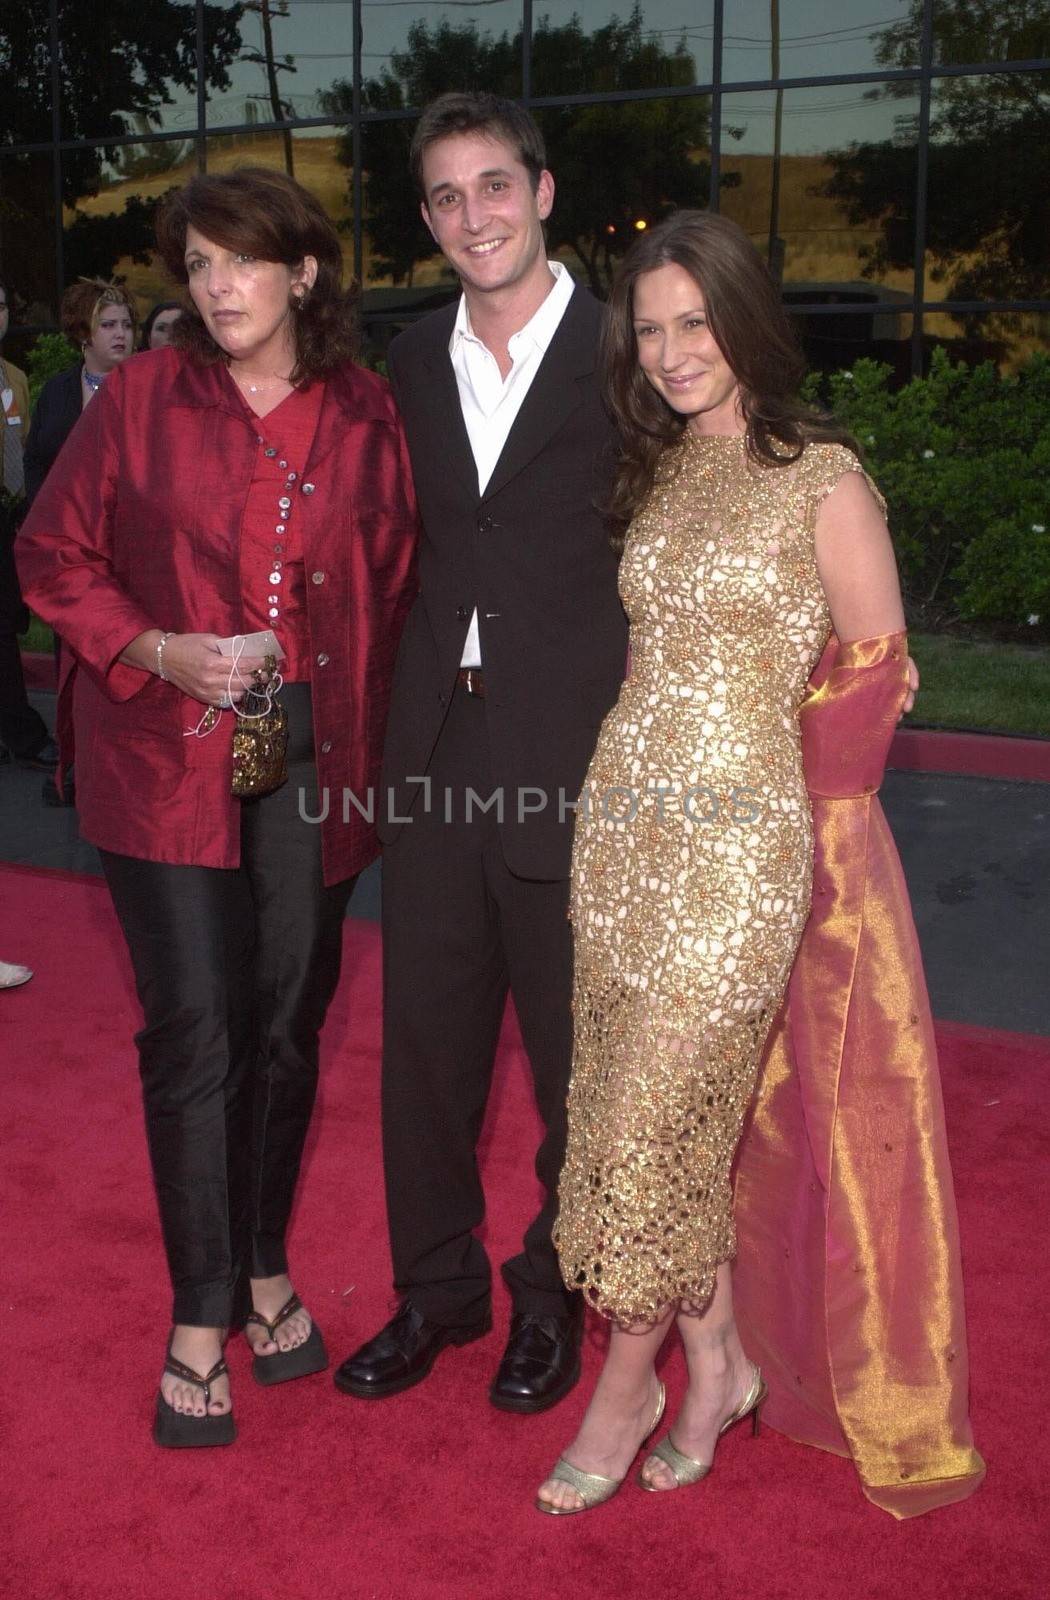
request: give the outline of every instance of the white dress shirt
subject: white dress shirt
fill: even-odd
[[[574,288],[574,280],[561,262],[548,262],[555,283],[529,322],[507,341],[512,367],[504,380],[496,359],[483,342],[473,333],[465,296],[461,298],[449,346],[464,421],[477,469],[479,492],[483,494],[542,360],[564,315]],[[476,608],[468,629],[461,661],[463,667],[481,667],[481,655]]]

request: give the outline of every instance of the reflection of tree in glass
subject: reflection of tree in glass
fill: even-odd
[[[162,124],[161,108],[174,103],[173,87],[192,92],[196,84],[196,10],[192,0],[107,0],[106,6],[59,4],[61,133],[64,139],[114,138]],[[37,142],[50,135],[52,90],[50,55],[38,5],[4,5],[0,29],[0,145]],[[35,288],[41,264],[53,258],[52,221],[41,202],[36,167],[30,160],[12,156],[2,161],[3,194],[0,202],[5,270],[26,300],[38,300]],[[122,254],[145,260],[151,238],[150,205],[133,196],[125,216],[78,218],[67,237],[66,276],[109,272]],[[241,5],[205,4],[205,79],[211,88],[229,87],[228,66],[240,50]],[[117,146],[83,147],[63,152],[62,197],[67,207],[99,192],[105,163],[114,159]]]
[[[1050,277],[1050,218],[1043,200],[1050,182],[1050,74],[1006,73],[976,77],[944,78],[934,81],[929,158],[927,245],[933,282],[945,284],[944,298],[1036,298],[1045,295]],[[866,276],[912,264],[916,218],[913,171],[916,118],[899,117],[893,139],[884,143],[857,143],[828,155],[835,173],[821,192],[843,203],[851,224],[880,220],[883,238],[868,253]],[[947,63],[1032,59],[1050,55],[1050,0],[939,0],[933,14],[934,60]],[[877,37],[876,60],[891,69],[918,64],[922,0],[915,0],[910,15]],[[889,98],[915,93],[913,84],[899,82],[872,93]]]
[[[676,205],[704,206],[708,201],[710,168],[706,155],[709,121],[708,100],[698,97],[543,110],[539,115],[558,189],[553,214],[547,225],[549,248],[573,248],[597,293],[605,292],[613,259],[624,250],[640,224],[651,224]],[[655,86],[687,86],[694,81],[694,63],[682,41],[669,51],[658,37],[646,35],[640,6],[624,22],[616,18],[589,34],[576,17],[559,27],[542,18],[533,33],[533,69],[549,93],[599,89],[611,92]],[[521,36],[481,34],[475,24],[412,23],[404,51],[394,52],[379,76],[363,84],[363,105],[370,110],[418,109],[442,92],[483,87],[511,97],[520,92]],[[434,255],[434,245],[421,222],[408,167],[411,122],[368,124],[365,135],[366,225],[373,249],[371,276],[411,282],[414,265]],[[352,86],[341,80],[321,96],[322,111],[333,119],[350,114]],[[353,156],[349,135],[341,143],[340,158],[349,166]]]

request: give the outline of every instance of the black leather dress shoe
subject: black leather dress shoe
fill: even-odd
[[[499,1409],[528,1414],[540,1412],[556,1404],[569,1393],[579,1379],[583,1321],[582,1310],[559,1317],[520,1313],[513,1315],[507,1346],[489,1395],[492,1404]]]
[[[464,1345],[482,1337],[491,1330],[491,1319],[458,1327],[443,1326],[427,1321],[409,1300],[405,1300],[392,1320],[374,1337],[343,1362],[333,1375],[333,1381],[340,1390],[359,1398],[376,1399],[392,1396],[417,1384],[427,1376],[440,1352],[449,1345]]]

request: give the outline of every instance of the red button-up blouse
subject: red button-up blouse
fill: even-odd
[[[280,672],[285,682],[309,681],[309,638],[307,624],[305,568],[302,547],[300,486],[317,427],[324,393],[323,383],[314,383],[304,390],[295,390],[262,419],[245,409],[259,439],[240,530],[240,555],[242,598],[246,634],[272,628],[285,653]]]

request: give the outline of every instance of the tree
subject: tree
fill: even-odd
[[[569,245],[579,257],[597,294],[605,291],[614,258],[625,250],[639,222],[650,224],[676,205],[706,206],[709,196],[709,111],[706,99],[689,97],[545,110],[538,114],[558,188],[547,232],[550,249]],[[669,50],[659,38],[645,33],[640,6],[635,5],[626,21],[616,18],[588,33],[577,16],[560,26],[542,17],[533,34],[532,57],[535,77],[551,95],[585,87],[613,92],[642,87],[690,85],[695,79],[694,63],[683,40]],[[362,85],[366,109],[393,111],[420,107],[442,92],[484,86],[510,98],[520,94],[521,36],[483,34],[475,24],[419,23],[410,25],[405,51],[394,52],[381,74]],[[369,123],[364,130],[365,224],[373,249],[372,274],[410,282],[415,264],[432,256],[435,248],[421,220],[408,166],[411,121]],[[351,88],[345,80],[335,83],[322,99],[326,113],[336,119],[350,114]],[[352,162],[352,140],[345,138],[339,156],[349,166]]]
[[[122,211],[95,215],[78,210],[65,231],[64,260],[67,282],[80,277],[109,278],[117,261],[127,258],[146,265],[150,262],[154,241],[154,216],[157,200],[133,195],[128,196]]]
[[[1050,218],[1042,201],[1050,181],[1050,78],[1045,74],[1014,73],[937,80],[931,115],[926,243],[933,282],[944,285],[944,298],[975,299],[1039,298],[1045,295],[1050,274]],[[899,116],[892,139],[882,144],[858,142],[829,155],[835,171],[821,192],[841,202],[851,224],[881,223],[881,239],[868,253],[867,276],[911,265],[916,221],[914,167],[916,118]],[[934,12],[934,59],[948,63],[1033,58],[1050,54],[1050,0],[940,0]],[[879,35],[875,59],[891,69],[917,65],[922,1],[913,0],[911,14]],[[872,93],[882,98],[896,98],[914,93],[911,84],[894,83]]]
[[[63,139],[112,139],[114,143],[62,152],[62,200],[67,207],[99,192],[106,163],[115,160],[118,138],[160,125],[162,107],[173,102],[172,85],[191,90],[196,80],[196,7],[190,0],[108,0],[104,7],[73,0],[58,0],[59,50],[59,101]],[[50,136],[52,92],[50,52],[38,5],[5,5],[0,23],[0,146],[42,141]],[[49,156],[0,156],[0,242],[4,270],[22,299],[42,303],[40,281],[53,259]],[[211,88],[229,88],[228,66],[240,50],[241,5],[206,4],[205,11],[205,78]],[[124,225],[108,229],[114,249],[131,242],[133,253],[149,250],[148,212],[141,200]],[[88,251],[94,269],[109,274],[119,256],[104,257],[103,231],[90,222],[77,238],[92,234],[95,242]],[[84,270],[76,242],[68,276]]]

